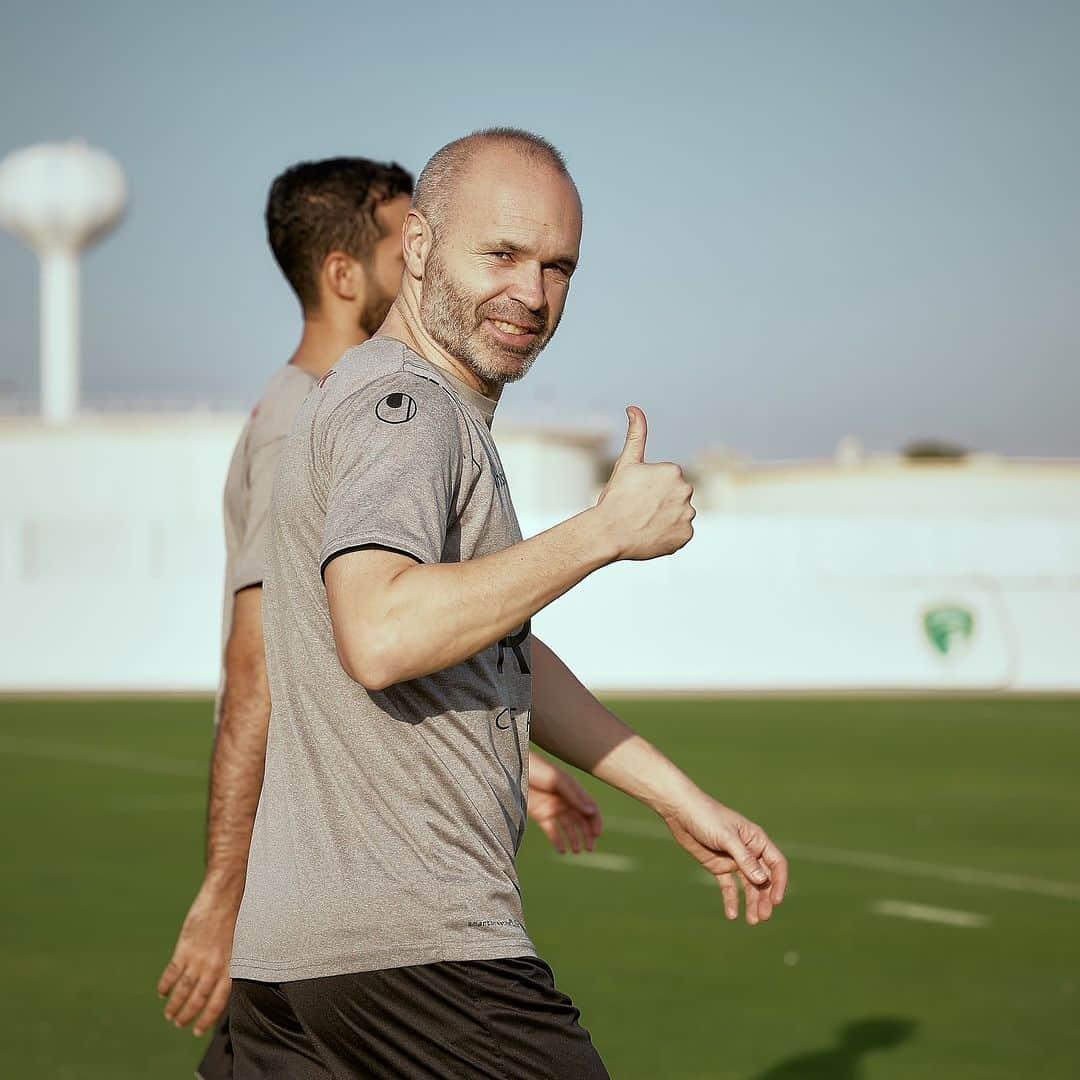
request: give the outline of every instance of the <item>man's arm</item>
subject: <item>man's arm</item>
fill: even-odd
[[[262,785],[270,709],[263,636],[261,587],[251,587],[235,593],[232,624],[225,651],[225,671],[222,710],[212,758],[207,831],[207,864],[203,883],[187,915],[171,959],[159,982],[158,993],[170,996],[164,1015],[177,1026],[184,1027],[198,1016],[194,1033],[199,1036],[215,1024],[227,1004],[230,988],[229,967],[235,923],[243,893],[253,823]]]
[[[782,902],[787,882],[787,861],[761,828],[706,794],[655,747],[620,721],[587,690],[553,651],[534,636],[532,640],[533,698],[531,737],[535,743],[561,759],[584,770],[651,807],[663,818],[677,841],[721,882],[727,918],[737,919],[739,906],[735,875],[741,880],[746,900],[746,918],[751,925],[770,918],[773,906]]]
[[[692,489],[675,464],[644,464],[646,421],[641,410],[631,406],[626,443],[596,506],[534,537],[488,556],[459,563],[419,563],[407,555],[373,546],[332,555],[325,568],[325,580],[337,651],[346,673],[371,691],[439,671],[468,659],[508,635],[595,570],[618,559],[644,560],[672,554],[692,538]]]

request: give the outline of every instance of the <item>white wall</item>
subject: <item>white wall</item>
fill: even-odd
[[[965,522],[943,532],[936,522],[896,524],[887,520],[751,517],[699,514],[694,542],[673,558],[645,564],[621,564],[594,575],[534,621],[534,630],[557,649],[585,681],[596,688],[647,691],[950,690],[1077,691],[1080,679],[1080,525],[1045,522]],[[970,638],[954,640],[946,655],[935,648],[923,624],[927,611],[955,605],[969,611],[974,621]],[[1038,548],[1049,536],[1056,542],[1052,549]]]
[[[0,634],[0,690],[206,690],[216,687],[223,570],[221,498],[225,470],[243,420],[242,416],[158,416],[85,420],[68,429],[48,430],[31,421],[5,421],[0,433]]]
[[[575,438],[523,428],[518,430],[503,423],[495,427],[494,432],[502,463],[510,484],[516,506],[541,514],[558,514],[566,507],[579,508],[595,501],[597,485],[597,457],[608,441],[606,437],[585,435]]]
[[[699,466],[698,503],[702,508],[733,513],[802,516],[837,512],[848,515],[916,518],[927,515],[937,517],[1023,516],[1080,517],[1080,462],[1003,459],[987,455],[954,462],[929,461],[913,462],[895,457],[874,457],[844,464],[812,462],[711,465],[707,461]]]
[[[604,569],[536,619],[537,630],[597,689],[658,690],[942,689],[1080,691],[1080,517],[1028,501],[1012,514],[866,514],[857,500],[823,500],[829,512],[701,513],[694,542],[673,559]],[[242,417],[160,417],[84,421],[60,433],[27,421],[8,421],[0,430],[0,690],[212,690],[217,680],[222,568],[220,501],[224,472]],[[959,604],[974,616],[973,634],[942,656],[922,627],[926,608]],[[529,503],[527,485],[514,486],[525,531],[537,532],[561,515]]]

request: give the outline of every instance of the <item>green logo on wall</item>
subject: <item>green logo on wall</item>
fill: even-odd
[[[974,629],[974,617],[970,611],[958,606],[941,606],[926,610],[923,617],[923,623],[926,634],[931,644],[943,655],[948,655],[956,645],[965,642],[972,637]]]

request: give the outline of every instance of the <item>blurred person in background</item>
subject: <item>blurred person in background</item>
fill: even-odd
[[[293,166],[273,181],[265,214],[269,242],[279,266],[300,300],[304,321],[301,341],[289,362],[275,373],[240,435],[226,479],[224,503],[227,558],[223,623],[223,674],[215,710],[216,734],[211,768],[205,876],[157,989],[170,998],[164,1015],[179,1028],[195,1021],[195,1035],[202,1035],[222,1018],[231,986],[228,970],[235,922],[243,890],[252,827],[262,785],[270,709],[262,620],[263,555],[273,478],[282,445],[309,390],[349,348],[368,340],[386,317],[400,284],[403,267],[401,232],[413,189],[412,176],[399,166],[355,158],[339,158]],[[535,754],[531,766],[530,814],[560,851],[591,849],[602,827],[598,808],[575,780]],[[227,1017],[219,1024],[199,1072],[207,1080],[232,1076]]]
[[[234,943],[230,1021],[237,1079],[467,1076],[506,1080],[597,1080],[608,1075],[571,1000],[558,989],[526,932],[515,860],[525,825],[528,740],[648,805],[721,885],[727,918],[738,918],[741,881],[748,924],[766,921],[785,895],[787,862],[762,829],[705,793],[660,752],[611,714],[531,631],[531,616],[605,564],[669,556],[692,538],[692,490],[675,464],[645,464],[646,416],[631,406],[626,442],[597,505],[526,541],[522,538],[490,426],[504,384],[522,378],[559,325],[579,251],[582,204],[562,157],[549,142],[521,130],[491,129],[448,144],[424,167],[403,229],[404,273],[398,298],[376,337],[342,356],[309,394],[282,451],[267,538],[265,632],[274,709],[263,786]]]

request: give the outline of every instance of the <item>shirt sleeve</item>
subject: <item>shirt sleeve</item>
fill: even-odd
[[[434,382],[404,371],[383,377],[352,394],[333,411],[325,422],[323,464],[327,478],[326,516],[320,562],[322,572],[334,557],[368,545],[399,551],[422,563],[440,563],[460,487],[464,460],[470,445],[457,404],[445,389]]]
[[[277,463],[285,442],[285,436],[274,438],[258,447],[252,452],[249,464],[247,516],[243,535],[235,559],[230,587],[233,593],[246,588],[262,584],[265,572],[265,550],[272,493]]]

